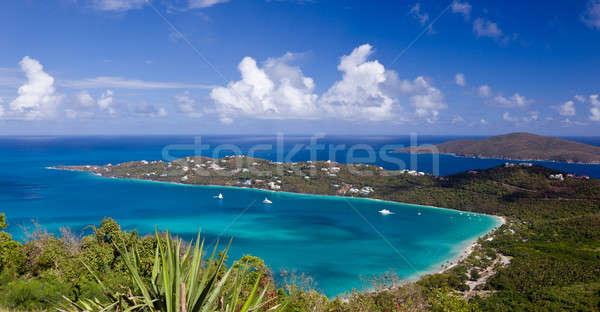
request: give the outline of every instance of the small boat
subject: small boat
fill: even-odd
[[[421,216],[423,214],[420,212],[418,212],[417,215]]]
[[[218,196],[215,197],[219,199],[223,199],[223,196],[220,192]]]
[[[272,204],[272,200],[271,202],[268,198],[264,197],[266,198],[262,201],[264,204]]]
[[[379,211],[378,212],[383,215],[387,215],[394,214],[394,212],[392,212],[386,209],[383,209]]]

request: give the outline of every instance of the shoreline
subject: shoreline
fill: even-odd
[[[456,266],[463,260],[469,256],[479,244],[478,245],[478,240],[488,235],[493,235],[493,233],[497,231],[501,226],[506,224],[506,218],[502,216],[496,216],[499,221],[499,224],[491,230],[486,233],[473,238],[473,241],[464,248],[461,248],[462,252],[456,255],[453,259],[441,265],[440,269],[437,273],[442,273]],[[472,241],[470,239],[466,241]],[[445,267],[443,266],[447,263]]]
[[[502,216],[467,211],[455,209],[409,203],[399,202],[375,198],[361,197],[356,197],[337,195],[330,195],[276,191],[268,189],[237,186],[219,185],[210,185],[188,184],[170,181],[159,181],[150,179],[128,178],[114,177],[99,175],[88,171],[51,167],[45,169],[56,170],[60,170],[84,173],[91,177],[103,179],[114,179],[128,182],[161,184],[172,186],[196,187],[211,188],[221,188],[252,191],[273,194],[279,194],[327,199],[330,200],[351,200],[374,201],[389,204],[402,206],[408,205],[416,207],[449,211],[456,213],[460,213],[486,216],[491,217],[497,220],[497,224],[492,228],[486,231],[457,244],[453,249],[457,251],[455,255],[448,259],[432,265],[428,268],[417,272],[403,279],[402,282],[412,282],[416,281],[423,276],[429,274],[442,273],[454,267],[471,254],[477,245],[480,238],[490,235],[499,229],[502,225],[506,224],[506,217]]]
[[[276,191],[268,189],[226,185],[196,184],[188,184],[179,182],[167,181],[161,181],[148,179],[113,177],[101,175],[86,171],[62,168],[57,168],[53,166],[45,168],[51,170],[60,170],[74,172],[79,172],[87,174],[92,177],[108,179],[113,179],[125,181],[129,181],[153,183],[171,185],[190,187],[224,188],[228,188],[242,190],[247,190],[263,192],[274,194],[281,194],[312,197],[323,197],[327,199],[347,200],[348,199],[355,200],[374,201],[397,205],[409,205],[419,207],[457,212],[462,213],[468,213],[493,217],[499,219],[501,225],[506,222],[505,217],[490,214],[440,207],[435,206],[400,202],[376,198],[364,197],[357,197],[337,195],[318,194],[280,191]]]
[[[442,155],[451,156],[457,158],[477,159],[488,160],[510,161],[523,162],[527,162],[550,163],[559,163],[577,165],[600,165],[600,161],[596,162],[575,162],[567,161],[536,159],[524,159],[502,158],[490,156],[490,157],[460,155],[452,153],[438,153],[438,155]],[[419,153],[421,152],[414,153],[407,151],[400,150],[402,151],[394,151],[395,153],[406,154],[426,155],[430,155],[433,153]]]

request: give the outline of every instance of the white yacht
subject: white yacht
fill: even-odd
[[[223,195],[220,193],[219,192],[218,196],[215,196],[219,199],[223,199]]]
[[[271,202],[268,198],[264,197],[266,198],[262,201],[264,204],[272,204],[272,200]]]
[[[394,214],[394,212],[390,212],[392,211],[385,209],[383,209],[379,211],[378,212],[383,215],[387,215]]]

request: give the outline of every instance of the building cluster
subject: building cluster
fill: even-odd
[[[374,188],[369,186],[365,186],[359,189],[360,188],[357,188],[353,187],[348,190],[348,193],[353,194],[357,194],[362,196],[366,196],[374,192]]]
[[[531,163],[517,163],[505,162],[504,167],[508,168],[515,167],[531,167],[534,165]]]
[[[427,175],[423,172],[419,172],[415,170],[411,170],[403,169],[405,170],[400,170],[401,173],[404,174],[412,176],[424,176]]]

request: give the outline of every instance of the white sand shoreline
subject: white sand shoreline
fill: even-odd
[[[227,188],[256,191],[274,194],[280,194],[299,195],[313,197],[324,197],[330,199],[353,200],[361,200],[374,201],[398,205],[408,205],[432,209],[438,209],[462,213],[468,213],[476,215],[483,215],[493,217],[499,221],[498,225],[482,234],[467,240],[466,247],[462,247],[464,242],[457,246],[460,250],[458,254],[450,259],[434,265],[428,269],[418,272],[403,280],[407,282],[414,281],[427,274],[441,273],[454,267],[471,254],[477,245],[480,238],[490,234],[506,223],[506,218],[502,216],[480,213],[448,208],[391,201],[376,198],[344,196],[338,195],[330,195],[276,191],[267,189],[238,186],[212,185],[208,185],[188,184],[170,181],[160,181],[149,179],[127,178],[105,176],[82,170],[77,170],[65,168],[48,167],[46,169],[61,170],[86,173],[93,177],[149,183],[155,183],[191,187],[220,188]]]

